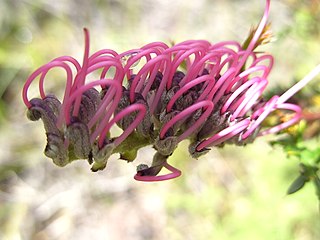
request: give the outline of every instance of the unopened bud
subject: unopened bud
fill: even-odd
[[[36,121],[40,119],[41,118],[43,122],[46,133],[50,133],[54,134],[59,135],[60,133],[56,125],[57,117],[54,112],[52,108],[48,105],[49,99],[44,100],[37,98],[33,98],[30,102],[33,106],[29,108],[27,113],[27,117],[32,121]]]
[[[79,111],[78,118],[84,123],[88,123],[94,115],[95,115],[99,105],[100,105],[101,100],[100,99],[99,93],[96,89],[92,88],[90,89],[89,89],[83,93],[81,99],[81,103]]]
[[[171,155],[176,148],[178,144],[178,140],[176,136],[171,136],[173,137],[169,137],[162,139],[161,139],[158,137],[155,141],[154,146],[157,151],[161,154],[165,156],[167,156]]]
[[[73,147],[74,154],[77,159],[87,159],[89,156],[91,149],[89,130],[87,126],[83,123],[79,121],[78,121],[71,123],[67,128],[67,136],[70,142],[70,143]]]
[[[105,145],[104,146],[104,147],[100,149],[99,148],[97,145],[94,145],[93,150],[93,155],[94,163],[91,169],[94,173],[95,172],[99,170],[103,170],[106,167],[108,159],[112,155],[114,148],[115,150],[115,146],[113,143],[109,143]]]
[[[47,133],[47,144],[44,152],[47,157],[51,158],[56,165],[62,167],[68,164],[69,162],[68,154],[68,150],[65,145],[64,143],[64,139],[60,135],[56,135],[51,133]]]

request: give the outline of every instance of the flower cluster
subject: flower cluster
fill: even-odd
[[[59,57],[40,67],[27,79],[23,89],[23,100],[28,109],[28,118],[33,121],[42,119],[47,137],[45,155],[60,167],[78,159],[87,159],[92,166],[92,171],[104,169],[110,156],[115,153],[119,153],[121,158],[131,162],[136,158],[137,152],[141,147],[152,145],[156,151],[151,166],[143,164],[138,166],[135,180],[156,181],[174,178],[182,173],[166,161],[183,139],[190,140],[189,152],[192,157],[197,158],[209,151],[209,147],[222,145],[226,143],[241,145],[251,142],[258,136],[277,132],[299,121],[301,110],[299,106],[286,102],[291,96],[305,85],[313,76],[301,81],[282,95],[265,100],[262,95],[268,83],[267,79],[273,64],[273,59],[271,55],[255,52],[254,49],[265,39],[270,1],[267,0],[265,11],[260,24],[252,33],[245,46],[233,41],[227,41],[214,44],[204,40],[192,40],[179,43],[171,47],[161,42],[150,43],[138,49],[133,49],[119,54],[113,50],[105,49],[89,54],[89,34],[85,28],[85,49],[82,66],[75,58],[68,56]],[[46,94],[44,84],[48,72],[56,68],[61,68],[65,71],[66,79],[63,99],[59,100],[54,94]],[[269,129],[263,129],[260,124],[269,114],[278,109],[290,110],[294,113],[291,119]],[[28,89],[37,78],[40,98],[28,99]],[[157,176],[163,167],[172,173]],[[115,125],[122,129],[119,135],[113,130]],[[97,76],[96,80],[91,80],[89,76]]]

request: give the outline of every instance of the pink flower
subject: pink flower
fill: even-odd
[[[134,179],[145,181],[158,181],[178,177],[182,172],[168,164],[167,160],[183,139],[190,139],[189,151],[192,157],[196,158],[209,151],[209,147],[217,146],[227,143],[242,145],[251,142],[258,136],[277,132],[298,122],[301,116],[301,107],[285,102],[320,72],[320,65],[305,78],[280,96],[274,96],[266,101],[262,95],[268,83],[268,77],[273,64],[273,56],[253,51],[263,40],[263,36],[266,32],[270,1],[267,0],[264,14],[257,28],[252,33],[245,47],[234,41],[227,41],[214,44],[204,40],[192,40],[183,42],[170,47],[161,42],[150,43],[140,48],[127,51],[119,54],[112,50],[104,49],[89,55],[89,34],[85,28],[85,51],[82,65],[75,59],[69,56],[59,57],[40,67],[27,79],[23,89],[23,100],[28,109],[28,116],[31,121],[42,119],[47,135],[47,144],[44,154],[52,159],[55,164],[63,166],[77,159],[88,159],[93,171],[104,169],[110,156],[115,153],[120,153],[121,158],[130,161],[134,160],[139,149],[144,146],[151,145],[156,149],[152,165],[139,165]],[[47,73],[55,68],[61,68],[65,71],[66,77],[64,96],[61,102],[55,95],[46,93],[44,87]],[[295,115],[288,121],[268,129],[261,129],[261,123],[269,114],[278,109],[291,110]],[[28,99],[29,86],[38,78],[40,98]],[[110,130],[115,124],[123,130],[116,138]],[[164,166],[172,173],[166,175],[156,176]],[[94,75],[99,76],[94,80],[90,79]]]

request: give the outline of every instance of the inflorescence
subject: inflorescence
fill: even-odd
[[[255,48],[262,43],[266,33],[270,1],[267,0],[265,11],[261,21],[258,26],[252,33],[245,47],[234,41],[226,41],[213,44],[204,40],[193,40],[182,42],[171,47],[161,42],[154,42],[137,49],[133,49],[119,54],[113,50],[104,49],[89,55],[89,32],[85,29],[85,49],[82,66],[75,58],[68,56],[58,57],[37,69],[26,81],[23,90],[23,100],[28,109],[27,116],[31,121],[42,119],[46,133],[47,139],[45,155],[53,160],[56,165],[63,166],[77,159],[87,159],[94,171],[105,169],[109,156],[118,152],[121,159],[132,161],[136,158],[137,152],[141,147],[152,145],[156,151],[151,167],[143,163],[137,167],[136,180],[149,181],[159,181],[177,177],[182,173],[166,161],[183,139],[190,139],[189,152],[194,159],[208,152],[212,146],[220,146],[226,143],[241,145],[251,142],[258,136],[277,132],[298,122],[301,116],[301,107],[285,102],[306,84],[320,71],[318,67],[305,78],[299,82],[281,96],[274,96],[267,100],[261,97],[268,83],[267,79],[273,64],[273,58],[270,54],[254,52]],[[45,92],[44,83],[48,72],[56,68],[61,68],[65,71],[66,79],[63,99],[59,100],[56,96]],[[263,129],[261,123],[269,114],[278,109],[294,112],[291,119],[271,128]],[[28,95],[29,86],[38,78],[40,97],[29,100]],[[121,134],[116,137],[113,130],[115,125],[122,129]],[[163,167],[172,173],[157,176]],[[89,75],[96,75],[100,76],[95,80],[89,79]]]

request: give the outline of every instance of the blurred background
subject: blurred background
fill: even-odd
[[[113,156],[104,171],[93,174],[85,161],[79,161],[62,168],[56,166],[42,154],[46,143],[45,133],[41,122],[29,122],[26,117],[26,109],[21,100],[21,91],[25,80],[35,69],[58,56],[71,55],[81,62],[83,51],[83,27],[88,27],[91,35],[91,52],[104,48],[114,49],[118,52],[140,47],[152,41],[177,42],[189,39],[204,39],[214,42],[225,40],[244,41],[251,27],[258,23],[263,13],[265,3],[261,0],[199,0],[195,1],[175,0],[146,0],[136,1],[114,0],[74,0],[70,1],[20,0],[0,0],[0,239],[7,240],[33,239],[38,240],[108,239],[115,240],[206,239],[236,240],[243,239],[315,240],[320,238],[320,216],[314,189],[311,185],[294,195],[286,196],[286,190],[296,176],[298,169],[298,161],[289,160],[281,149],[267,144],[274,136],[258,139],[254,143],[245,147],[228,146],[222,149],[212,149],[210,153],[198,160],[191,159],[188,154],[186,141],[182,143],[169,161],[183,171],[183,175],[175,180],[157,183],[144,183],[133,181],[136,163],[126,163]],[[275,41],[262,48],[275,56],[275,65],[270,78],[270,87],[280,86],[286,89],[318,64],[320,57],[320,2],[316,0],[272,0],[270,17]],[[139,152],[138,163],[152,159],[152,148],[144,148]]]

